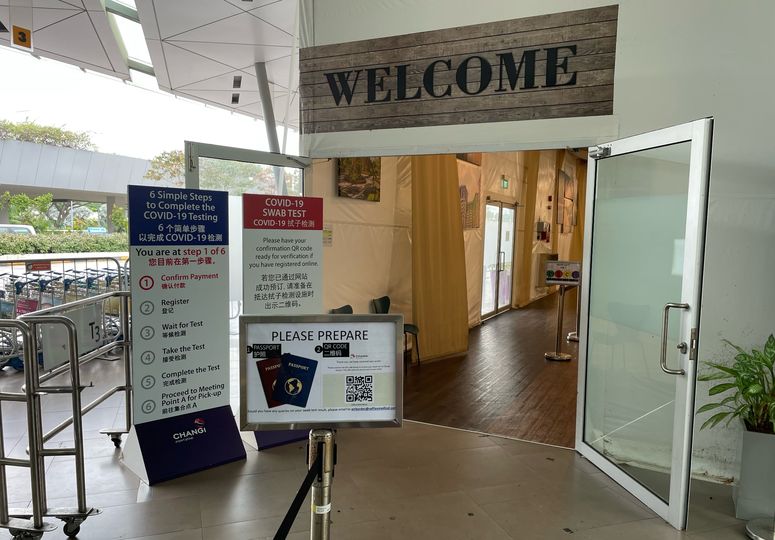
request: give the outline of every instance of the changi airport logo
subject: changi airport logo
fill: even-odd
[[[286,393],[292,396],[298,395],[301,391],[303,386],[302,382],[297,378],[290,378],[285,382],[285,386],[284,386]]]
[[[186,442],[191,440],[195,437],[206,433],[205,422],[204,418],[197,418],[193,420],[194,428],[190,430],[183,431],[174,433],[172,437],[175,443]]]

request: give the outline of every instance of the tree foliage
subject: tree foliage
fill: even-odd
[[[13,194],[6,192],[0,195],[0,208],[8,208],[9,214],[9,222],[16,224],[22,224],[31,225],[38,231],[47,230],[49,227],[49,221],[47,215],[48,210],[52,204],[53,197],[50,193],[32,197],[24,193],[18,194]]]
[[[128,228],[128,219],[126,209],[122,207],[118,206],[114,206],[111,214],[109,217],[112,224],[116,233],[123,233],[127,232]]]
[[[97,149],[89,134],[85,132],[70,131],[60,127],[41,125],[29,120],[23,122],[15,123],[5,120],[0,120],[0,139],[7,140],[14,140],[76,149],[93,151]]]
[[[163,152],[152,159],[151,164],[144,177],[151,180],[160,181],[167,180],[178,186],[184,186],[185,163],[184,152],[177,150]]]
[[[248,191],[259,193],[272,194],[277,194],[277,183],[275,179],[275,168],[267,165],[239,161],[204,158],[200,158],[199,165],[200,187],[204,189],[224,190],[233,195],[240,195]],[[185,164],[185,157],[182,151],[174,150],[168,152],[164,152],[154,157],[148,170],[145,174],[145,178],[157,181],[169,181],[177,186],[184,186]],[[285,168],[284,175],[284,180],[289,187],[289,192],[301,194],[301,175]]]
[[[54,201],[51,193],[35,196],[31,196],[25,193],[13,194],[6,192],[0,195],[0,208],[7,208],[9,216],[9,222],[13,224],[20,224],[31,225],[39,232],[69,228],[77,230],[82,230],[92,226],[100,226],[103,221],[100,216],[101,204],[78,201]]]

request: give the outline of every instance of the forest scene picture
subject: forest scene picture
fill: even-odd
[[[338,158],[337,188],[339,196],[349,198],[376,202],[380,200],[381,161],[379,157],[368,157],[364,158]]]

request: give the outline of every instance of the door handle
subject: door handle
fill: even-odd
[[[685,370],[681,369],[672,369],[667,367],[667,342],[669,323],[669,314],[671,308],[686,310],[690,308],[689,304],[683,303],[667,303],[664,308],[663,315],[663,323],[661,339],[660,368],[667,374],[674,375],[685,375]],[[685,344],[678,345],[678,348],[683,354],[684,350]]]
[[[499,263],[499,271],[505,271],[505,252],[500,250],[499,255],[499,259],[501,259]]]

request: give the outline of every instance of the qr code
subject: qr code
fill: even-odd
[[[373,375],[365,375],[363,376],[346,376],[345,392],[346,402],[348,403],[367,402],[373,402]]]

